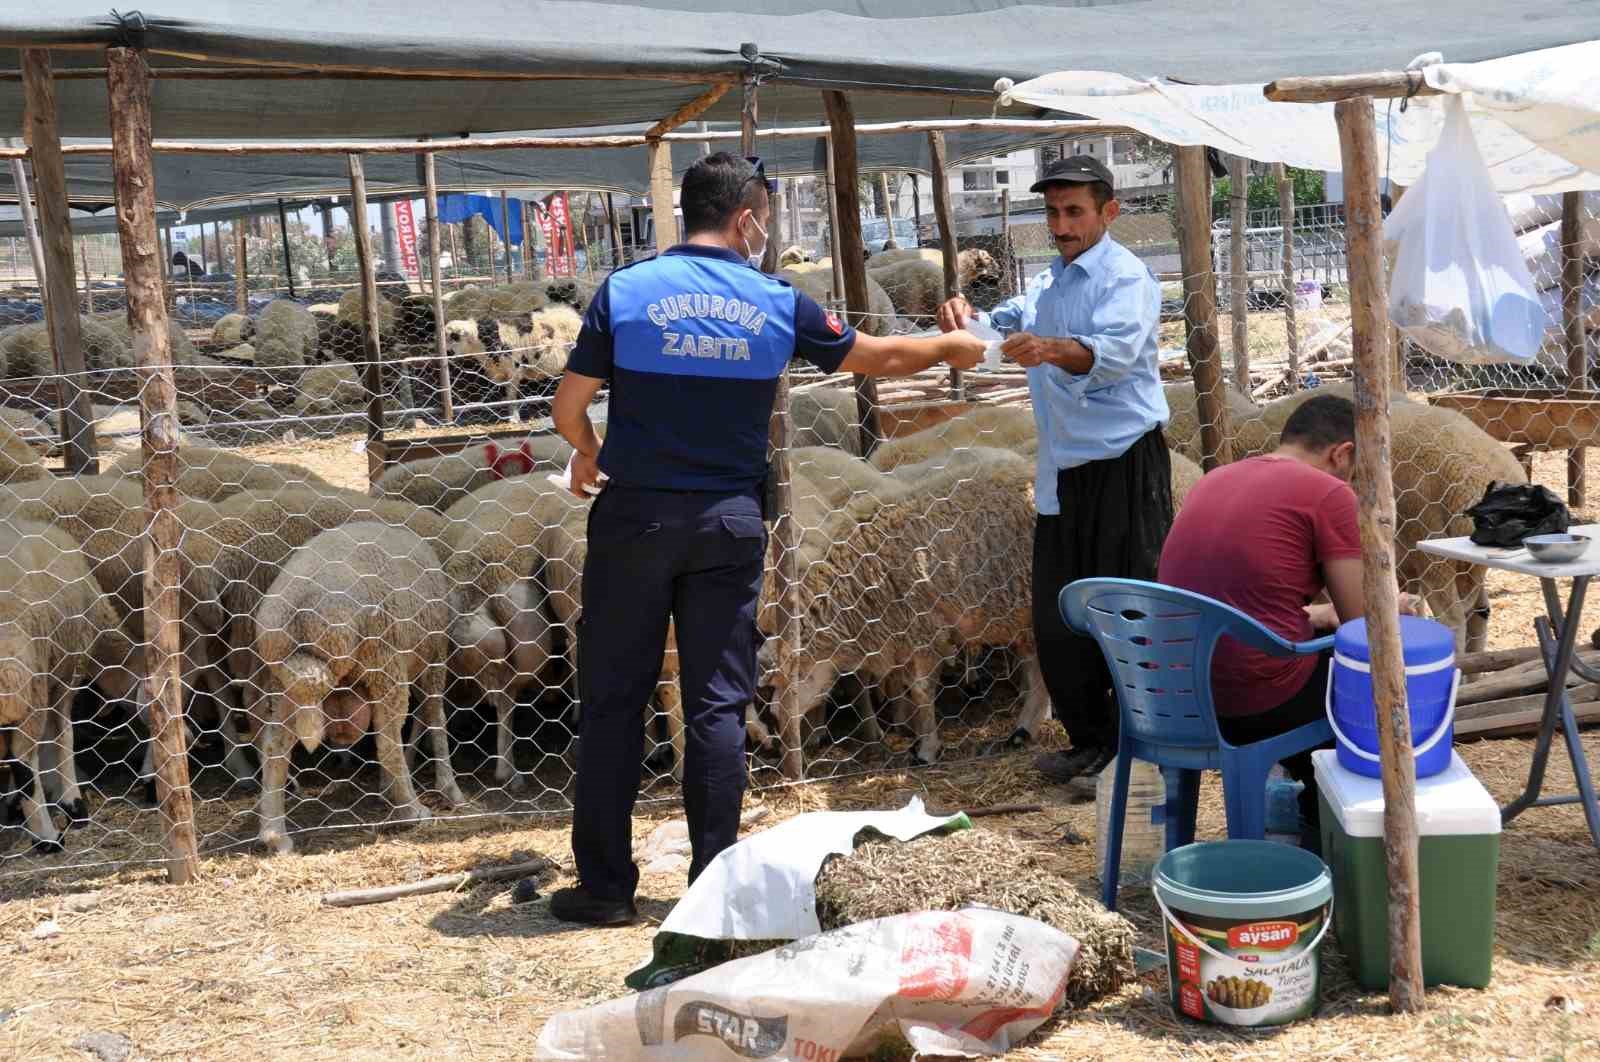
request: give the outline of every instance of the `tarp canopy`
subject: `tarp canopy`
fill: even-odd
[[[181,209],[238,200],[268,197],[306,198],[349,195],[348,164],[345,155],[238,155],[158,154],[154,156],[156,190],[160,202]],[[469,151],[436,154],[436,178],[441,189],[456,190],[530,186],[640,194],[648,193],[648,158],[644,147]],[[861,171],[929,172],[928,139],[923,133],[863,135],[857,139]],[[999,154],[1062,138],[1062,134],[1031,131],[961,131],[946,134],[948,160],[953,163]],[[762,137],[757,148],[772,174],[786,176],[820,173],[825,169],[826,142],[822,138],[784,139]],[[372,196],[417,191],[422,185],[418,155],[375,154],[364,157],[366,183]],[[114,189],[109,155],[65,157],[69,198],[76,203],[110,202]],[[680,176],[701,154],[701,141],[673,141],[672,152],[675,177]],[[11,169],[0,166],[0,200],[16,200]],[[588,134],[643,134],[647,125],[583,130]],[[738,140],[710,140],[711,150],[738,150]]]
[[[153,128],[157,136],[417,136],[659,120],[699,94],[707,81],[734,79],[753,69],[763,79],[762,120],[812,124],[823,116],[819,89],[851,90],[860,120],[990,114],[995,77],[1031,78],[1072,65],[1210,84],[1396,68],[1421,51],[1440,50],[1454,62],[1472,62],[1600,37],[1600,4],[1571,0],[1442,0],[1401,6],[1382,0],[1344,0],[1312,9],[1275,0],[1238,0],[1210,5],[1174,0],[697,0],[455,0],[446,6],[418,0],[331,4],[325,0],[149,0],[135,13],[115,15],[106,0],[7,3],[0,12],[0,49],[57,45],[57,65],[84,73],[57,86],[64,136],[105,136],[107,109],[100,46],[142,44],[155,67]],[[0,93],[0,131],[20,129],[22,94]],[[737,119],[737,91],[725,96],[708,117]],[[763,59],[754,66],[740,55],[743,42],[755,42]],[[226,68],[228,79],[195,80],[195,71]]]
[[[1420,68],[1428,84],[1447,93],[1464,93],[1477,142],[1499,191],[1544,193],[1600,188],[1600,46],[1598,40],[1477,63],[1425,63]],[[1138,80],[1112,73],[1070,70],[1020,83],[1002,95],[1003,102],[1068,109],[1132,127],[1169,144],[1209,146],[1260,162],[1281,162],[1298,167],[1335,171],[1343,168],[1333,104],[1274,103],[1263,96],[1263,84],[1184,85],[1161,79]],[[1374,100],[1383,174],[1404,187],[1415,183],[1423,171],[1428,153],[1439,139],[1444,119],[1439,97],[1422,96],[1403,106],[1395,100]]]

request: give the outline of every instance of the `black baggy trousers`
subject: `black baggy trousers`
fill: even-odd
[[[1160,427],[1139,438],[1123,455],[1059,471],[1057,481],[1060,515],[1039,515],[1035,529],[1032,587],[1033,621],[1041,668],[1055,713],[1076,747],[1116,745],[1118,712],[1107,667],[1095,641],[1072,631],[1063,621],[1056,601],[1062,588],[1078,578],[1113,577],[1155,581],[1161,549],[1173,519],[1170,455]]]
[[[583,611],[578,626],[579,743],[572,840],[578,879],[594,897],[611,900],[633,899],[639,874],[632,858],[632,814],[640,786],[646,709],[659,679],[669,621],[675,626],[686,733],[682,791],[692,847],[691,882],[717,854],[735,842],[746,779],[744,715],[756,689],[757,616],[766,539],[759,496],[650,490],[610,485],[595,499],[588,521],[588,550],[583,573]]]

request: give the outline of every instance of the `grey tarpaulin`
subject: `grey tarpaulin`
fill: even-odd
[[[747,70],[739,44],[755,41],[764,57],[763,121],[813,123],[823,118],[818,89],[857,90],[857,119],[987,115],[996,76],[1024,79],[1071,67],[1212,83],[1398,68],[1420,52],[1438,50],[1451,62],[1473,61],[1600,37],[1600,4],[1570,0],[1450,0],[1402,6],[1383,0],[1349,0],[1311,7],[1274,0],[1238,0],[1210,5],[1184,0],[755,0],[530,0],[510,6],[502,0],[392,0],[379,4],[342,5],[320,0],[148,0],[135,15],[113,16],[108,0],[51,0],[6,4],[0,12],[0,48],[59,45],[58,65],[96,68],[105,62],[95,46],[136,43],[148,48],[157,71],[152,113],[157,136],[403,136],[655,121],[700,93],[699,81],[733,78]],[[104,136],[107,111],[103,78],[62,81],[58,92],[65,135]],[[256,72],[227,81],[162,76],[162,69],[256,65]],[[0,93],[0,129],[20,128],[21,93]],[[732,92],[709,116],[735,120],[739,101]]]
[[[179,208],[250,198],[348,195],[348,165],[343,155],[156,155],[155,182],[160,202]],[[643,195],[648,192],[648,158],[644,147],[625,148],[469,151],[435,156],[440,189],[472,190],[510,186],[603,190]],[[914,133],[863,136],[858,140],[861,171],[928,171],[928,137]],[[976,131],[947,133],[950,161],[983,157],[1061,138],[1059,133]],[[770,172],[785,176],[825,170],[825,141],[818,139],[761,139],[757,144]],[[112,195],[110,156],[78,156],[65,157],[69,195],[76,202],[109,201]],[[384,193],[416,190],[416,157],[409,155],[367,155],[364,165],[369,193],[380,198]],[[672,143],[674,171],[680,176],[700,153],[699,142],[679,141]],[[15,199],[9,167],[0,168],[0,200]],[[647,125],[584,130],[596,134],[641,134]],[[737,140],[711,141],[713,150],[736,150]]]

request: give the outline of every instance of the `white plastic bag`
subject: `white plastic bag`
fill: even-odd
[[[1440,140],[1429,154],[1422,178],[1404,195],[1384,224],[1384,234],[1394,266],[1390,295],[1390,320],[1409,338],[1434,355],[1458,362],[1529,362],[1536,356],[1549,324],[1508,215],[1475,143],[1463,101],[1453,94],[1444,98],[1445,120]]]
[[[899,1034],[918,1055],[967,1056],[1003,1054],[1043,1023],[1061,1003],[1078,943],[1070,936],[1035,920],[987,908],[969,908],[954,912],[918,912],[855,924],[718,966],[669,985],[550,1018],[542,1030],[533,1057],[543,1060],[660,1060],[689,1058],[733,1062],[756,1059],[830,1062],[872,1051],[883,1036]]]

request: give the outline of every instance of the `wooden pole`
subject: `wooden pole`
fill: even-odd
[[[655,245],[658,253],[676,244],[678,237],[673,198],[673,175],[670,145],[658,139],[650,142],[647,150],[650,168],[651,207],[655,233]]]
[[[239,313],[248,313],[248,249],[245,226],[242,218],[234,221],[232,225],[235,248],[235,286],[236,308]]]
[[[1208,471],[1232,460],[1230,427],[1217,339],[1216,291],[1211,249],[1211,223],[1209,173],[1204,147],[1173,147],[1173,160],[1180,255],[1182,264],[1188,353],[1197,395],[1197,414],[1200,424],[1203,468]]]
[[[58,375],[59,423],[67,471],[74,474],[96,474],[98,466],[91,397],[84,389],[86,363],[78,305],[66,181],[58,133],[56,101],[49,50],[25,49],[22,54],[26,113],[25,126],[30,147],[40,225],[41,251],[45,267],[40,283],[55,369]]]
[[[450,367],[445,345],[444,314],[441,266],[441,244],[435,157],[431,151],[424,154],[425,214],[429,244],[432,305],[435,323],[435,350],[438,366],[443,417],[447,423],[454,423],[454,414]],[[525,241],[524,264],[528,264],[531,247]],[[525,221],[528,214],[525,204],[524,215]]]
[[[1589,390],[1584,317],[1582,313],[1582,296],[1584,273],[1582,238],[1584,196],[1582,192],[1570,191],[1563,194],[1561,231],[1562,251],[1562,306],[1569,386],[1574,391]],[[1575,508],[1586,504],[1586,450],[1578,446],[1567,453],[1568,504]]]
[[[509,198],[507,190],[501,189],[500,194],[502,229],[504,235],[503,246],[505,257],[505,268],[507,284],[513,283],[511,225],[509,209]]]
[[[1397,522],[1390,462],[1388,323],[1382,268],[1381,213],[1378,192],[1379,155],[1371,100],[1357,99],[1336,103],[1343,171],[1357,422],[1355,485],[1358,493],[1366,625],[1379,736],[1384,804],[1385,847],[1387,859],[1391,1005],[1398,1013],[1421,1010],[1424,1000],[1419,904],[1418,837],[1414,797],[1415,773],[1400,632],[1393,536]]]
[[[1010,188],[1001,189],[1001,252],[1000,256],[1005,284],[1004,290],[1008,297],[1020,290],[1016,278],[1015,259],[1011,252],[1010,220]]]
[[[17,194],[28,247],[36,281],[41,292],[44,290],[47,266],[26,172],[22,159],[12,159],[11,164],[14,183]]]
[[[354,233],[359,275],[363,316],[362,334],[364,365],[363,380],[367,394],[367,458],[370,484],[375,485],[383,473],[386,462],[386,444],[384,436],[384,402],[381,363],[382,358],[377,301],[379,297],[373,267],[370,230],[366,223],[367,201],[363,166],[360,154],[351,154],[348,158],[352,195],[352,215],[359,220]]]
[[[1277,102],[1321,103],[1361,98],[1390,98],[1435,95],[1440,91],[1427,85],[1421,71],[1414,70],[1320,77],[1298,77],[1278,79],[1265,86],[1263,92],[1267,99]]]
[[[523,240],[523,264],[522,273],[524,280],[536,280],[534,263],[536,247],[534,235],[535,228],[533,222],[533,201],[524,200],[521,209]]]
[[[781,743],[781,769],[785,777],[794,781],[804,777],[803,738],[799,706],[800,676],[793,670],[799,647],[799,620],[800,614],[798,556],[800,532],[794,521],[790,453],[793,430],[790,402],[790,374],[787,368],[780,374],[773,411],[769,419],[769,443],[772,453],[766,514],[773,524],[771,544],[779,649],[778,666],[788,672],[777,706]],[[755,136],[758,125],[758,83],[752,71],[743,81],[741,107],[741,153],[747,156],[754,155]],[[743,44],[740,53],[753,65],[760,52],[754,44]]]
[[[865,259],[862,253],[861,214],[858,155],[853,105],[846,93],[829,91],[823,94],[825,107],[833,133],[830,140],[833,153],[837,223],[834,261],[837,269],[842,266],[846,306],[853,324],[859,328],[865,324],[870,310]],[[860,424],[862,457],[869,457],[879,442],[877,386],[874,377],[856,373],[854,380]]]
[[[831,270],[831,299],[843,301],[844,296],[844,281],[842,259],[839,249],[839,216],[836,189],[837,182],[834,145],[831,133],[825,140],[825,175],[828,209],[828,229]]]
[[[1391,324],[1390,331],[1391,366],[1392,370],[1392,389],[1404,394],[1408,383],[1407,378],[1406,359],[1408,351],[1406,340],[1398,327]],[[1398,204],[1405,191],[1404,187],[1391,182],[1390,188],[1391,200],[1391,209]]]
[[[288,231],[288,225],[284,200],[280,197],[277,201],[281,245],[283,252],[285,275],[285,282],[289,298],[293,300],[296,296],[295,292],[292,259]],[[361,224],[356,226],[359,232],[366,232],[365,217],[364,212],[361,216]]]
[[[1242,156],[1231,156],[1229,160],[1230,180],[1231,218],[1230,231],[1231,239],[1230,256],[1232,289],[1231,310],[1233,375],[1235,388],[1246,395],[1250,393],[1250,358],[1248,346],[1248,296],[1249,288],[1246,231],[1248,220],[1248,163]]]
[[[619,220],[616,211],[613,193],[607,191],[605,195],[605,207],[612,248],[613,269],[620,269],[626,264]]]
[[[886,239],[883,250],[898,249],[899,245],[894,232],[894,214],[888,176],[887,172],[880,171],[877,177],[878,187],[883,206],[883,216],[886,223]]]
[[[220,225],[220,221],[213,222],[213,241],[215,248],[215,267],[208,272],[222,272],[224,265],[224,256]]]
[[[920,186],[920,176],[914,172],[910,174],[912,185],[913,209],[913,217],[917,246],[921,247],[921,209]]]
[[[331,204],[324,203],[317,206],[322,220],[324,246],[330,275],[335,271],[335,255],[336,251],[333,221],[333,209]]]
[[[770,274],[777,272],[782,240],[781,236],[785,222],[785,196],[783,188],[790,181],[784,180],[780,182],[780,192],[770,197],[771,213],[768,226],[768,237],[762,263],[762,270]]]
[[[108,96],[118,228],[134,354],[141,381],[142,475],[147,533],[143,545],[143,626],[146,635],[144,693],[147,700],[156,793],[163,822],[169,882],[185,885],[199,873],[182,703],[178,542],[182,531],[176,512],[177,417],[175,384],[159,248],[152,160],[149,73],[140,51],[112,47],[106,51]]]
[[[784,191],[789,232],[787,242],[791,245],[799,245],[802,238],[802,226],[800,214],[798,187],[800,181],[796,178],[792,178],[784,182]]]
[[[1295,199],[1293,181],[1288,177],[1284,163],[1275,163],[1272,169],[1279,196],[1281,243],[1281,266],[1283,274],[1283,292],[1288,366],[1291,392],[1300,388],[1299,357],[1300,348],[1295,301],[1294,234]]]
[[[943,132],[928,133],[934,216],[943,258],[944,298],[948,300],[962,294],[959,283],[957,244],[950,206],[946,165],[946,142]],[[960,400],[966,396],[961,370],[953,368],[949,372],[950,398]],[[920,215],[920,203],[916,208]]]
[[[88,254],[87,237],[80,236],[78,240],[79,257],[81,261],[84,286],[84,305],[86,313],[93,314],[95,309],[91,271]]]
[[[593,193],[588,191],[585,195],[583,216],[578,228],[578,237],[584,253],[584,269],[591,283],[594,278],[594,267],[589,234],[590,222],[593,206]]]

